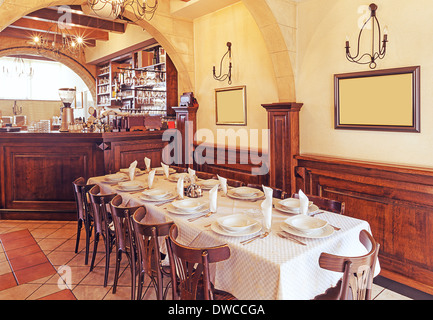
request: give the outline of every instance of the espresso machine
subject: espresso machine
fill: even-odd
[[[63,88],[59,89],[59,94],[60,98],[64,105],[61,109],[61,116],[62,120],[61,122],[61,126],[59,130],[61,132],[69,132],[69,124],[73,124],[74,122],[74,113],[72,108],[71,107],[76,95],[76,89],[74,88]]]

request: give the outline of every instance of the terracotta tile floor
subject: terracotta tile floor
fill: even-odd
[[[104,268],[105,262],[103,244],[99,246],[94,270],[89,273],[89,266],[84,264],[84,233],[82,231],[79,251],[75,254],[76,222],[42,221],[0,220],[0,238],[2,245],[0,245],[0,300],[34,300],[38,299],[61,300],[75,299],[80,300],[130,300],[130,271],[126,258],[122,260],[117,292],[113,295],[112,288],[114,276],[114,254],[111,255],[109,279],[107,287],[103,287]],[[375,300],[430,299],[433,297],[380,277],[376,277],[373,294]],[[153,288],[149,286],[149,279],[143,289],[145,300],[152,300],[156,298]],[[91,244],[89,263],[93,246]]]

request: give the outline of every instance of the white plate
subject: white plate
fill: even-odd
[[[232,233],[234,232],[229,232],[225,230],[219,225],[217,221],[214,221],[211,225],[211,230],[221,235],[235,237],[249,236],[257,234],[262,228],[261,224],[259,223],[255,224],[253,227],[242,232]]]
[[[251,196],[245,197],[247,196],[240,196],[238,195],[233,191],[237,188],[229,190],[228,189],[227,196],[234,199],[245,200],[256,200],[264,197],[264,193],[261,191],[257,189],[256,193]]]
[[[218,218],[217,221],[220,227],[228,232],[235,233],[243,232],[251,228],[256,224],[259,222],[253,219],[252,219],[245,215],[241,214],[233,214],[235,215],[230,215]]]
[[[142,187],[144,187],[145,183],[142,181],[134,180],[132,181],[128,181],[120,182],[118,183],[119,187],[125,190],[136,189]]]
[[[135,174],[136,176],[145,174],[146,173],[145,171],[141,171],[141,169],[137,168],[135,170]],[[118,171],[121,173],[123,173],[129,175],[129,168],[123,168]]]
[[[291,227],[305,233],[316,232],[325,227],[328,223],[324,220],[317,218],[304,215],[300,214],[302,215],[296,215],[288,218],[283,222],[285,223]]]
[[[248,198],[252,197],[257,196],[258,193],[262,193],[263,192],[259,190],[254,188],[246,187],[239,187],[231,190],[234,195],[240,197],[244,197]]]
[[[162,167],[153,168],[156,170],[155,173],[157,175],[164,175],[164,171]],[[172,174],[176,172],[176,170],[172,168],[169,168],[169,174]]]
[[[106,175],[104,181],[108,183],[116,183],[121,181],[125,181],[129,179],[125,174],[121,173],[115,173],[117,174],[112,174]]]
[[[178,211],[182,211],[187,212],[196,211],[202,207],[206,203],[202,201],[204,200],[192,199],[185,199],[181,200],[178,200],[173,202],[172,204]]]
[[[132,189],[130,188],[126,189],[121,187],[120,186],[115,189],[122,192],[127,192],[140,191],[145,189],[147,187],[143,185],[141,186],[140,186],[136,188]]]
[[[184,182],[189,182],[189,177],[188,173],[175,173],[177,174],[173,174],[169,175],[168,180],[173,182],[177,182],[180,177],[183,176],[184,178]]]
[[[334,229],[333,227],[328,224],[328,225],[323,228],[313,232],[305,233],[303,232],[290,227],[290,226],[283,222],[280,225],[281,229],[286,232],[291,234],[294,235],[306,238],[324,238],[329,236],[333,234],[335,230]]]
[[[202,189],[208,190],[212,189],[215,185],[219,185],[220,184],[219,180],[213,179],[205,179],[207,180],[202,180],[196,184],[200,185]]]
[[[176,193],[172,193],[170,192],[165,196],[161,198],[156,199],[145,196],[147,195],[142,194],[140,197],[141,200],[153,202],[158,202],[172,200],[178,197]]]
[[[149,198],[154,199],[160,199],[165,197],[171,192],[161,189],[148,189],[150,190],[143,191],[143,194]]]
[[[285,207],[284,208],[293,212],[300,212],[300,200],[295,198],[290,198],[282,200],[281,200],[278,202],[281,207]],[[309,206],[308,204],[309,208],[313,203],[312,201],[309,201]]]
[[[276,209],[280,211],[285,213],[296,214],[300,214],[300,212],[298,211],[293,211],[289,210],[282,206],[277,202],[275,203],[274,204]],[[317,206],[313,204],[308,209],[308,214],[310,214],[314,213],[319,210],[321,210]]]
[[[167,208],[167,211],[174,214],[183,215],[190,215],[194,214],[203,213],[209,210],[209,204],[205,204],[204,206],[200,208],[196,211],[189,212],[183,211],[177,209],[171,204],[169,204]]]

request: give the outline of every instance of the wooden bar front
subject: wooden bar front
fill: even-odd
[[[131,162],[135,160],[139,162],[138,167],[144,168],[144,157],[150,157],[153,166],[160,166],[161,158],[161,152],[166,143],[162,139],[162,132],[156,132],[92,133],[28,133],[24,132],[0,134],[0,164],[0,219],[38,219],[69,220],[76,219],[74,196],[72,190],[72,181],[81,176],[85,178],[116,172],[121,168],[128,167]]]

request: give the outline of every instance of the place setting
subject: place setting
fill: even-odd
[[[292,198],[287,198],[287,199],[276,201],[274,201],[274,208],[281,212],[285,213],[294,214],[300,214],[301,212],[301,201],[300,199]],[[311,201],[307,201],[308,205],[307,209],[306,214],[310,215],[319,212],[320,208]]]
[[[265,198],[265,194],[260,190],[255,188],[247,187],[240,187],[236,188],[228,189],[226,195],[231,198],[233,199],[240,200],[253,201],[253,202],[264,199]]]
[[[282,237],[288,234],[304,238],[316,239],[330,237],[336,230],[327,221],[317,218],[301,214],[294,216],[290,217],[280,223],[280,227],[283,232]]]

